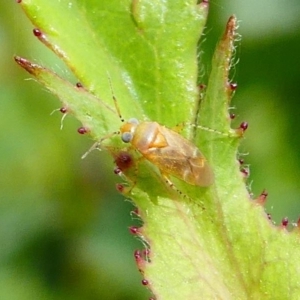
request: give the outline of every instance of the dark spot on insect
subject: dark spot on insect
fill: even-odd
[[[281,223],[283,227],[287,227],[288,225],[288,218],[286,217],[284,218],[283,218]]]
[[[16,3],[21,3],[23,1],[21,0],[16,0]]]
[[[67,108],[66,107],[62,107],[61,109],[60,107],[60,112],[64,114],[67,113]]]
[[[270,213],[267,213],[267,218],[270,220],[272,220],[272,217]]]
[[[206,85],[204,84],[199,84],[200,91],[201,90],[202,90],[206,88]]]
[[[234,113],[230,113],[230,118],[231,120],[235,119],[236,115]]]
[[[144,286],[145,286],[149,284],[148,280],[144,279],[143,278],[142,283]]]
[[[34,28],[36,29],[33,29],[33,32],[34,36],[39,37],[43,34],[42,33],[38,28]]]
[[[133,234],[138,234],[139,232],[139,228],[136,226],[131,226],[130,228],[129,226],[129,231]]]
[[[244,159],[238,159],[238,160],[240,164],[240,165],[244,164]]]
[[[83,127],[81,127],[77,129],[77,132],[80,134],[86,134],[88,132],[87,128]]]
[[[77,88],[82,88],[84,86],[79,82],[77,82],[76,85]]]

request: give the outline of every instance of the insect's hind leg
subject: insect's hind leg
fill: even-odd
[[[169,178],[167,175],[163,174],[161,174],[164,179],[166,184],[181,197],[186,200],[195,204],[195,200],[193,199],[183,192],[178,188],[176,186]],[[197,203],[198,206],[203,210],[205,210],[205,208],[203,204]]]
[[[189,124],[185,122],[182,122],[171,128],[174,131],[178,133],[181,133],[185,127],[185,126],[189,126],[193,128],[192,137],[189,139],[193,140],[195,138],[196,134],[196,130],[199,129],[225,137],[232,137],[238,135],[235,130],[232,130],[232,132],[222,132],[218,130],[213,129],[208,127],[203,126],[194,124]]]

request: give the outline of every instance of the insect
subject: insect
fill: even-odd
[[[121,139],[125,143],[129,143],[146,159],[156,166],[171,185],[173,185],[168,178],[169,175],[176,177],[192,185],[205,187],[210,185],[213,183],[214,179],[213,171],[205,158],[198,148],[191,142],[176,132],[156,122],[147,122],[149,121],[140,122],[136,119],[132,118],[125,122],[122,116],[110,82],[111,89],[115,106],[120,119],[124,123],[120,128]]]
[[[91,151],[99,146],[103,140],[114,134],[120,134],[123,142],[128,143],[146,159],[158,168],[162,175],[171,186],[174,184],[169,180],[169,176],[173,176],[192,185],[206,187],[210,185],[214,182],[214,175],[212,170],[206,159],[197,147],[190,141],[185,138],[175,131],[164,126],[156,122],[145,121],[141,122],[134,118],[125,121],[122,116],[110,82],[111,89],[115,106],[120,119],[124,124],[121,126],[119,131],[107,136],[92,146],[92,148],[82,157],[84,158]]]
[[[149,161],[157,167],[164,177],[168,178],[169,175],[176,177],[192,185],[201,186],[205,187],[211,185],[213,182],[214,178],[212,170],[204,156],[194,144],[176,132],[156,122],[139,122],[137,119],[131,118],[120,127],[121,138],[124,143],[129,143]]]

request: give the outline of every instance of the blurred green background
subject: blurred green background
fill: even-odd
[[[32,35],[32,27],[19,6],[13,0],[0,3],[0,94],[1,150],[0,154],[1,168],[0,191],[0,299],[57,299],[122,300],[147,299],[148,293],[140,283],[141,279],[134,262],[133,253],[135,249],[143,249],[143,245],[129,234],[128,227],[138,222],[129,215],[133,206],[115,191],[115,183],[121,180],[113,174],[113,160],[104,152],[93,153],[84,160],[79,159],[92,143],[89,137],[79,135],[76,131],[80,124],[71,117],[66,117],[63,130],[60,130],[61,112],[50,113],[60,107],[59,101],[47,92],[14,63],[13,55],[18,54],[53,69],[65,77],[73,78],[65,66]],[[300,214],[300,158],[299,154],[300,138],[298,131],[300,127],[300,57],[300,0],[291,0],[287,3],[279,0],[227,1],[226,5],[220,0],[211,2],[210,15],[202,45],[203,74],[207,74],[211,54],[229,16],[234,13],[240,21],[241,41],[237,43],[233,81],[239,83],[232,105],[237,116],[234,123],[237,127],[241,121],[249,121],[249,128],[240,150],[246,164],[250,164],[250,176],[248,183],[255,197],[265,188],[269,193],[267,210],[278,225],[283,217],[288,217],[291,223],[296,221]]]

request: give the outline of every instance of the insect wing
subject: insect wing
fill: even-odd
[[[205,158],[195,145],[174,131],[162,126],[159,127],[160,132],[165,138],[168,144],[166,147],[149,149],[144,155],[147,159],[157,166],[163,174],[174,176],[190,184],[200,186],[208,186],[212,184],[214,179],[213,173]]]

